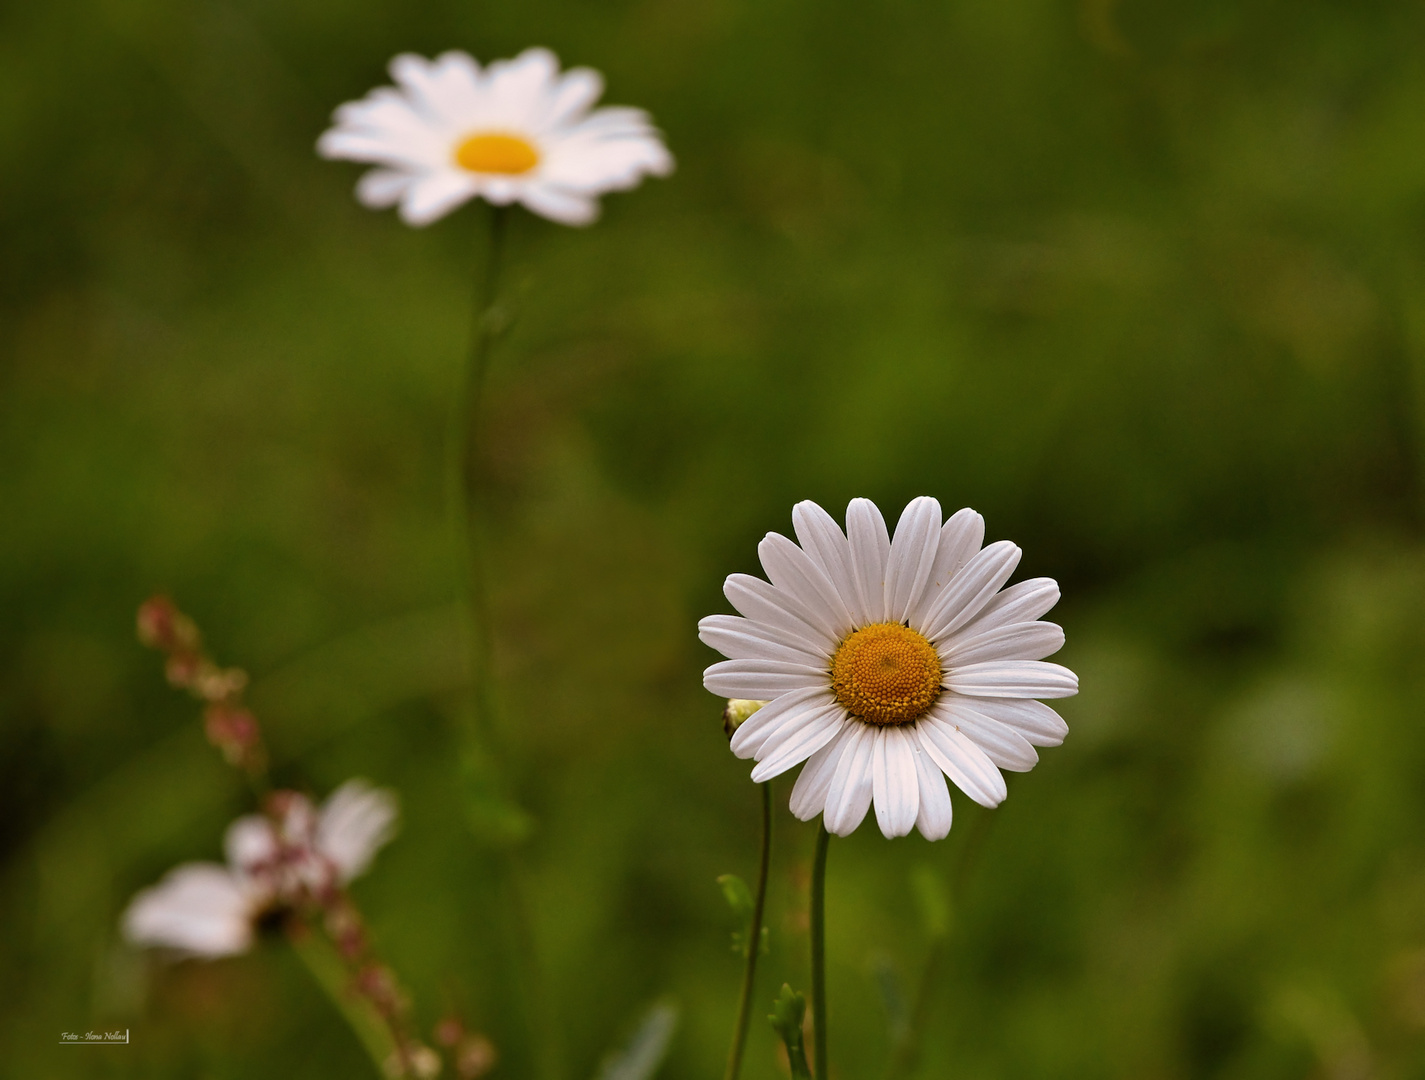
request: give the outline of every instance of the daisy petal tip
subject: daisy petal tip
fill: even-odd
[[[757,783],[762,783],[772,779],[798,764],[798,761],[790,764],[763,762],[754,767],[750,775],[752,780]],[[771,767],[767,768],[770,763]]]
[[[513,63],[538,63],[556,68],[559,62],[555,53],[546,46],[531,46],[522,51],[515,59]]]
[[[424,228],[434,223],[441,215],[432,215],[410,211],[404,205],[398,208],[398,215],[403,223],[413,228]]]
[[[741,744],[735,742],[729,742],[730,749],[734,756],[743,760],[749,760],[755,757],[756,745],[749,745],[749,740],[743,740]]]
[[[842,838],[850,836],[863,821],[865,816],[864,810],[860,816],[853,819],[850,815],[842,819],[826,823],[827,832]]]
[[[908,835],[914,825],[913,821],[910,827],[902,827],[897,824],[888,813],[882,813],[878,808],[877,813],[877,824],[885,839],[896,839]]]
[[[436,63],[441,66],[456,64],[465,65],[477,65],[474,58],[468,51],[457,49],[451,49],[439,54],[436,59]]]
[[[398,82],[404,83],[408,77],[413,75],[417,78],[421,75],[426,73],[431,64],[423,57],[415,53],[407,52],[401,52],[392,57],[388,64],[388,71],[392,78]]]

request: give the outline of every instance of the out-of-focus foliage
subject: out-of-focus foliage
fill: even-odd
[[[436,2],[349,0],[46,0],[0,12],[0,1048],[13,1076],[352,1077],[370,1073],[350,1032],[278,940],[239,960],[164,966],[124,948],[115,929],[126,899],[179,861],[217,858],[222,827],[250,804],[131,629],[135,605],[161,587],[198,618],[221,661],[248,667],[280,779],[324,793],[354,774],[401,791],[405,829],[354,891],[428,1026],[453,1005],[501,1048],[500,1076],[530,1076],[496,860],[464,824],[454,748],[460,669],[454,564],[442,495],[442,442],[467,333],[480,208],[417,232],[353,203],[354,167],[318,161],[311,148],[332,107],[380,83],[392,53],[466,48],[483,60],[541,43],[608,74],[608,102],[649,107],[679,158],[676,176],[606,200],[604,221],[585,232],[518,217],[511,240],[520,318],[493,371],[483,462],[490,481],[502,731],[512,788],[538,824],[523,853],[548,1007],[540,1033],[568,1077],[591,1077],[653,999],[671,994],[683,1017],[660,1077],[720,1076],[740,977],[717,875],[755,872],[759,801],[698,678],[713,656],[693,635],[728,572],[755,570],[755,541],[808,496],[835,510],[865,494],[894,514],[914,494],[975,507],[1026,551],[1022,574],[1056,576],[1081,696],[1063,706],[1072,732],[990,817],[959,796],[949,841],[883,840],[871,822],[831,849],[828,896],[832,1063],[846,1079],[880,1074],[930,940],[913,883],[922,865],[950,884],[953,912],[921,1060],[922,1075],[972,1078],[1416,1076],[1425,1068],[1425,486],[1425,9],[1376,0],[1167,4],[1127,0]],[[784,1076],[766,1015],[782,983],[806,986],[806,888],[813,829],[789,818],[780,780],[769,940],[744,1076]],[[56,1047],[60,1031],[129,1027],[130,1047]]]

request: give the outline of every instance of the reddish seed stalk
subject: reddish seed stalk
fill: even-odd
[[[257,790],[275,835],[285,842],[282,826],[283,810],[298,793],[268,790],[267,769],[268,757],[257,717],[242,703],[249,676],[239,668],[222,668],[204,649],[199,627],[167,597],[158,594],[141,605],[136,618],[139,641],[165,654],[167,681],[204,703],[204,728],[208,739],[230,764],[242,770]],[[440,1057],[413,1034],[409,999],[392,969],[374,954],[360,911],[344,888],[330,884],[318,889],[307,889],[293,902],[293,918],[286,921],[287,934],[295,941],[319,927],[334,947],[346,971],[349,992],[366,1001],[386,1029],[395,1051],[391,1062],[378,1062],[390,1076],[436,1077],[441,1069]],[[473,1080],[494,1065],[495,1049],[484,1036],[466,1033],[462,1025],[450,1045],[461,1080]],[[279,847],[277,859],[294,858],[304,853]],[[449,1018],[442,1026],[459,1025],[458,1019]]]

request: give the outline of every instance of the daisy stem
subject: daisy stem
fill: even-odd
[[[511,848],[529,832],[530,819],[510,800],[499,765],[498,729],[492,671],[494,634],[487,576],[488,507],[484,504],[479,467],[479,436],[487,377],[494,348],[509,326],[509,312],[500,297],[511,206],[490,206],[484,268],[476,283],[471,344],[449,440],[451,501],[459,537],[468,623],[470,710],[463,734],[470,817],[480,832],[504,848],[496,863],[501,881],[501,900],[509,911],[512,980],[538,1077],[554,1080],[561,1074],[558,1042],[548,1034],[553,1027],[547,994],[534,947],[530,908],[522,881],[518,853]]]
[[[811,967],[811,987],[813,1003],[814,1074],[817,1080],[828,1080],[827,1029],[827,1014],[825,974],[825,874],[830,835],[823,820],[820,825],[813,862],[810,905]]]
[[[487,733],[491,723],[492,697],[489,684],[492,647],[492,624],[487,583],[485,579],[484,518],[478,472],[478,439],[485,385],[493,347],[504,329],[504,316],[499,301],[509,207],[493,206],[490,214],[485,266],[475,297],[473,336],[451,438],[453,498],[458,509],[457,528],[461,531],[466,562],[464,575],[471,623],[470,664],[477,725]]]
[[[346,966],[335,948],[315,932],[303,928],[288,935],[295,953],[355,1034],[382,1077],[387,1076],[388,1062],[399,1053],[399,1041],[385,1020],[368,1000],[352,992],[351,977]]]
[[[761,948],[764,907],[769,870],[772,827],[772,798],[770,781],[759,785],[762,792],[762,833],[758,880],[751,919],[745,943],[746,960],[737,1020],[725,1073],[725,1080],[738,1080],[752,1007],[756,967]]]

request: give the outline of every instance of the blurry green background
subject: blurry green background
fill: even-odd
[[[648,1001],[670,993],[683,1008],[664,1078],[720,1077],[740,974],[717,874],[753,875],[759,804],[746,765],[728,754],[694,628],[767,530],[789,531],[792,503],[874,497],[892,519],[918,493],[985,513],[989,536],[1022,544],[1022,575],[1054,575],[1081,695],[1062,706],[1072,732],[990,817],[957,794],[950,839],[884,841],[871,821],[831,849],[829,896],[832,1066],[843,1080],[879,1076],[927,949],[911,881],[933,872],[953,890],[954,927],[932,1004],[922,1075],[970,1078],[1425,1077],[1425,63],[1425,8],[1366,0],[1159,5],[1136,0],[645,0],[398,3],[387,0],[51,0],[6,5],[0,20],[0,1074],[22,1077],[360,1077],[373,1072],[339,1017],[278,939],[235,961],[163,965],[123,947],[115,927],[127,899],[180,861],[218,858],[222,828],[251,804],[131,630],[138,601],[162,588],[198,619],[221,660],[247,668],[282,780],[323,793],[354,774],[400,790],[405,828],[354,890],[426,1027],[455,1005],[503,1050],[499,1077],[532,1075],[507,982],[495,856],[464,824],[452,721],[461,695],[453,562],[442,497],[442,437],[465,346],[483,215],[470,207],[422,232],[354,204],[355,165],[318,161],[312,147],[334,106],[384,82],[391,54],[463,48],[486,60],[539,44],[608,75],[607,102],[648,107],[679,160],[675,176],[608,199],[599,225],[572,231],[520,214],[510,240],[521,315],[493,370],[483,465],[491,484],[499,681],[511,785],[538,825],[523,854],[551,1005],[542,1026],[571,1079],[587,1077]],[[770,934],[745,1076],[782,1076],[765,1014],[782,980],[806,989],[806,877],[814,831],[785,812],[790,777],[780,780]],[[128,1026],[131,1047],[56,1047],[59,1031]]]

